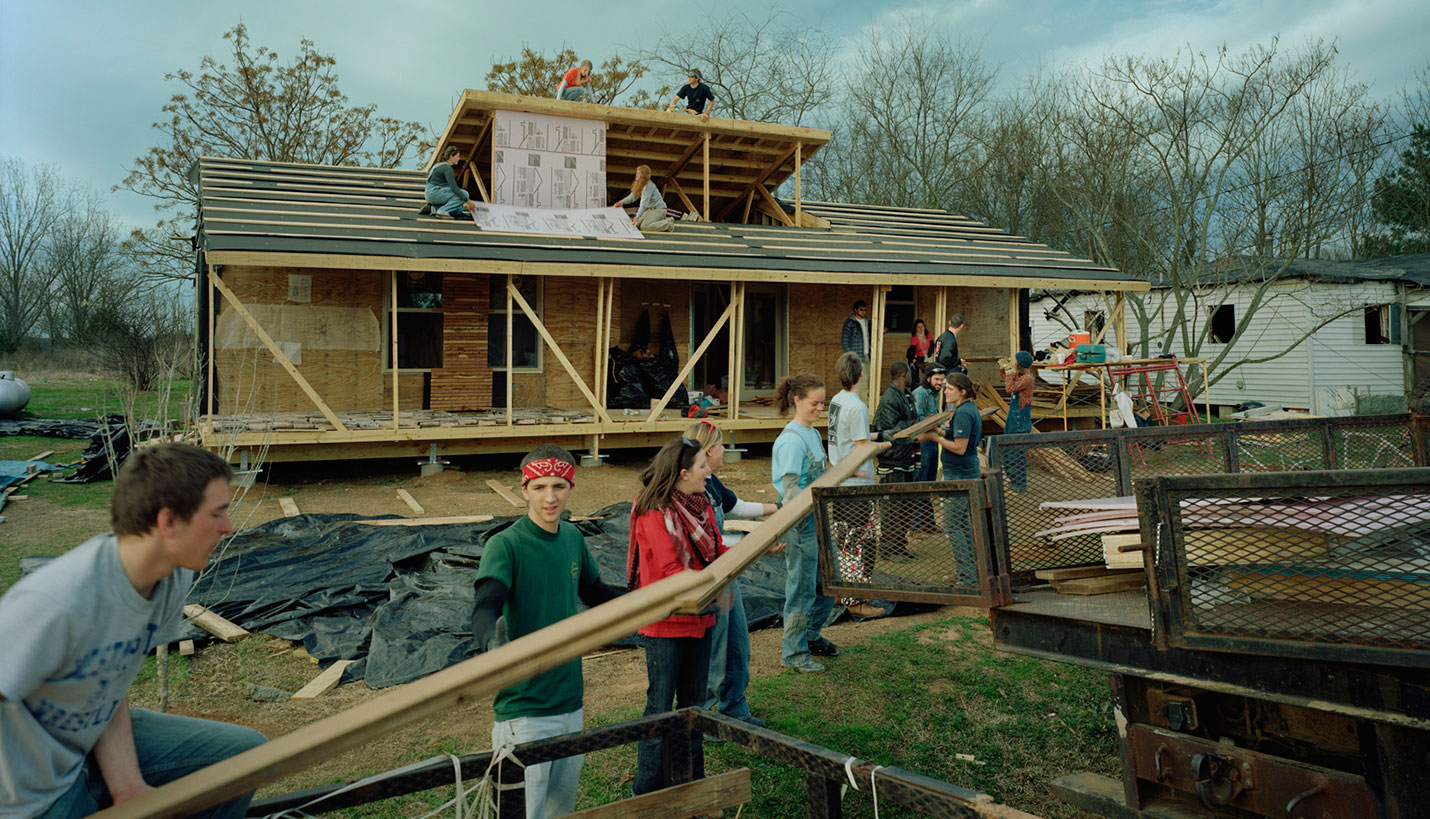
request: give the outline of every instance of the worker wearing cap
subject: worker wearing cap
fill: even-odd
[[[686,102],[685,112],[695,114],[707,118],[712,114],[715,107],[715,96],[707,84],[703,83],[700,71],[692,68],[688,73],[688,84],[681,87],[672,99],[667,108],[667,112],[673,112],[678,101],[683,98]],[[706,110],[706,102],[710,102],[709,110]]]

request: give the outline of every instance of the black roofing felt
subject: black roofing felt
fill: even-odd
[[[647,234],[646,240],[612,240],[483,232],[472,223],[419,216],[424,178],[421,172],[204,159],[195,168],[200,184],[200,245],[206,250],[358,255],[423,259],[457,259],[707,268],[801,272],[822,271],[866,274],[1033,277],[1070,280],[1135,281],[1131,277],[960,216],[937,211],[804,202],[801,209],[831,222],[830,229],[677,222],[675,233]]]

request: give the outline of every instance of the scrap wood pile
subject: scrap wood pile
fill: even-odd
[[[1097,479],[1073,457],[1058,447],[1043,447],[1025,450],[1030,464],[1059,478],[1082,482],[1093,482]],[[992,421],[1001,428],[1006,427],[1009,408],[1006,398],[994,387],[987,383],[981,382],[976,385],[974,400],[985,420]]]
[[[1039,508],[1054,510],[1084,510],[1056,518],[1052,527],[1037,532],[1036,536],[1055,542],[1083,536],[1096,536],[1101,540],[1106,568],[1110,570],[1141,569],[1143,562],[1140,523],[1135,497],[1121,496],[1097,499],[1043,502]],[[1123,590],[1118,588],[1109,588],[1105,591]],[[1137,579],[1143,581],[1142,575],[1138,572]],[[1129,588],[1140,588],[1140,583]]]

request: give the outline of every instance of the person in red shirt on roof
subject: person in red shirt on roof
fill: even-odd
[[[627,571],[628,585],[633,590],[681,572],[705,569],[723,550],[722,539],[704,486],[711,473],[704,446],[683,436],[664,445],[640,478],[643,486],[632,505]],[[671,711],[672,699],[677,709],[704,705],[711,650],[709,632],[715,621],[714,612],[697,614],[676,614],[638,630],[645,647],[648,682],[645,716]],[[665,747],[664,737],[640,740],[633,792],[638,795],[669,787],[663,761],[676,751]],[[698,733],[693,733],[689,744],[694,779],[704,777],[702,744]]]
[[[590,60],[583,60],[579,65],[571,68],[564,74],[556,92],[556,98],[569,101],[580,101],[586,98],[589,90],[593,66]]]

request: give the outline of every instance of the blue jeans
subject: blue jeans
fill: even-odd
[[[817,640],[833,609],[835,599],[823,595],[818,563],[818,544],[812,514],[803,519],[786,537],[787,546],[785,550],[787,575],[783,613],[784,627],[781,643],[783,664],[788,666],[801,663],[809,659],[809,642]]]
[[[950,544],[955,561],[954,585],[960,587],[971,587],[977,583],[977,566],[971,533],[972,525],[967,494],[959,494],[943,499],[944,530]],[[979,477],[975,468],[966,472],[944,465],[944,480],[970,480]]]
[[[648,682],[645,717],[671,711],[672,699],[676,709],[703,706],[709,674],[710,636],[708,630],[704,636],[697,638],[666,638],[640,637],[645,647]],[[637,766],[632,793],[638,795],[666,788],[676,783],[669,781],[665,764],[674,750],[666,748],[666,737],[642,739],[638,744]],[[692,761],[692,774],[695,779],[703,778],[703,744],[698,734],[692,732],[689,751]]]
[[[719,610],[715,623],[708,633],[711,640],[710,669],[704,705],[707,710],[715,710],[724,715],[738,719],[746,719],[751,713],[745,693],[750,679],[749,664],[751,652],[748,624],[739,584],[731,583],[733,597],[729,611]]]
[[[267,742],[262,734],[245,726],[137,709],[131,709],[133,734],[140,769],[146,784],[157,787]],[[109,792],[94,756],[90,754],[86,759],[79,775],[72,787],[41,815],[47,819],[88,815],[111,805]],[[237,819],[244,816],[252,797],[250,793],[194,815],[219,819]]]
[[[586,90],[584,86],[572,86],[563,90],[560,99],[570,101],[580,101],[584,96]]]
[[[448,187],[428,184],[425,189],[425,201],[433,206],[433,211],[456,216],[463,210],[463,204],[470,199],[470,195],[464,190],[454,192]]]
[[[1011,488],[1019,493],[1027,489],[1027,456],[1025,450],[1019,449],[1005,452],[1002,459]],[[1010,406],[1005,434],[1017,434],[1032,432],[1031,405],[1021,408],[1019,399],[1014,395],[1010,400]]]

